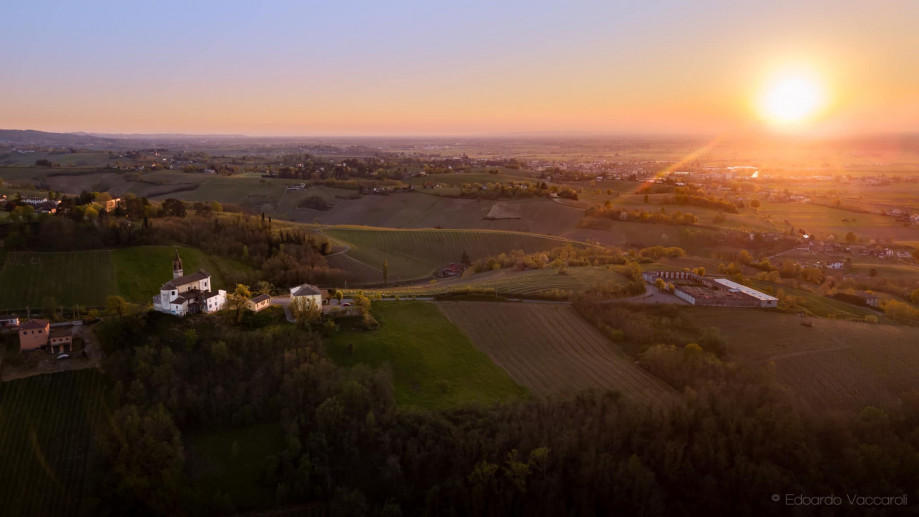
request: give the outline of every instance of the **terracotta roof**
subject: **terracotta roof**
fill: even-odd
[[[291,288],[291,295],[294,296],[321,295],[322,291],[318,288],[309,284],[303,284],[293,288]]]
[[[270,296],[266,294],[262,294],[257,296],[250,299],[249,301],[253,302],[254,303],[259,303],[268,300],[270,300]]]
[[[50,325],[49,321],[41,319],[32,319],[22,324],[20,328],[23,330],[37,329],[41,329]]]
[[[71,337],[72,333],[71,328],[67,327],[58,327],[50,329],[50,338]]]
[[[202,269],[197,272],[177,278],[163,284],[162,288],[174,288],[196,282],[211,277],[209,273]]]

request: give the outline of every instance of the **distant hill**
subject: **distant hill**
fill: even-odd
[[[25,145],[70,146],[106,148],[122,145],[117,140],[84,133],[57,133],[32,130],[18,130],[0,129],[0,144]]]
[[[199,135],[177,134],[100,134],[83,132],[65,133],[46,132],[34,130],[0,129],[0,144],[15,145],[26,145],[107,149],[118,149],[142,147],[167,147],[171,144],[180,143],[216,141],[224,142],[243,141],[250,141],[249,137],[242,135]]]

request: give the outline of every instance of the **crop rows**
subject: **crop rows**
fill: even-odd
[[[104,376],[94,369],[37,376],[0,384],[0,466],[0,497],[5,515],[65,515],[78,513],[83,492],[86,487],[88,470],[97,446],[97,435],[104,420]]]
[[[596,388],[616,390],[633,399],[649,403],[665,402],[671,398],[670,390],[661,382],[642,370],[568,306],[533,304],[501,304],[485,302],[444,302],[439,304],[444,313],[470,336],[474,343],[509,373],[514,380],[540,395],[567,393]]]
[[[528,253],[550,249],[565,242],[557,238],[519,233],[463,230],[371,230],[344,228],[324,229],[329,236],[351,245],[348,255],[374,268],[381,268],[384,260],[388,261],[390,280],[402,280],[423,277],[431,273],[437,268],[453,262],[459,262],[464,252],[472,259],[483,258],[514,250],[522,250]]]
[[[58,304],[67,307],[77,304],[98,306],[103,305],[105,296],[114,292],[115,284],[111,256],[109,251],[85,251],[81,252],[46,253],[14,252],[9,255],[0,273],[0,309],[23,309],[27,304],[33,308],[40,308],[47,297],[53,297]]]
[[[381,294],[391,296],[430,296],[442,294],[474,291],[489,292],[502,296],[533,298],[545,297],[552,293],[562,298],[605,286],[622,286],[627,280],[622,275],[602,268],[588,267],[569,268],[567,274],[561,275],[554,269],[517,271],[505,270],[478,274],[471,277],[462,278],[458,277],[440,280],[430,283],[364,291],[369,295]]]
[[[743,318],[737,318],[737,309],[695,309],[691,310],[699,326],[717,326],[728,341],[728,358],[732,361],[761,364],[774,363],[776,378],[789,387],[809,406],[818,409],[860,410],[869,405],[889,409],[897,406],[903,393],[915,389],[915,373],[919,367],[919,328],[893,325],[874,325],[862,322],[822,319],[812,319],[810,328],[800,325],[803,320],[797,316],[759,311],[746,311]]]

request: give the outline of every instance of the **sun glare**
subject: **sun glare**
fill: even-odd
[[[817,114],[826,104],[827,96],[821,81],[811,74],[799,71],[792,73],[785,73],[777,76],[769,82],[760,99],[759,108],[761,115],[770,122],[783,125],[797,124],[807,121]]]

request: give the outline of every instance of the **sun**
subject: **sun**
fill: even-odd
[[[827,102],[827,95],[822,82],[814,74],[807,71],[792,71],[778,74],[768,82],[759,100],[759,110],[762,117],[773,123],[783,125],[793,125],[805,122],[817,115]]]

